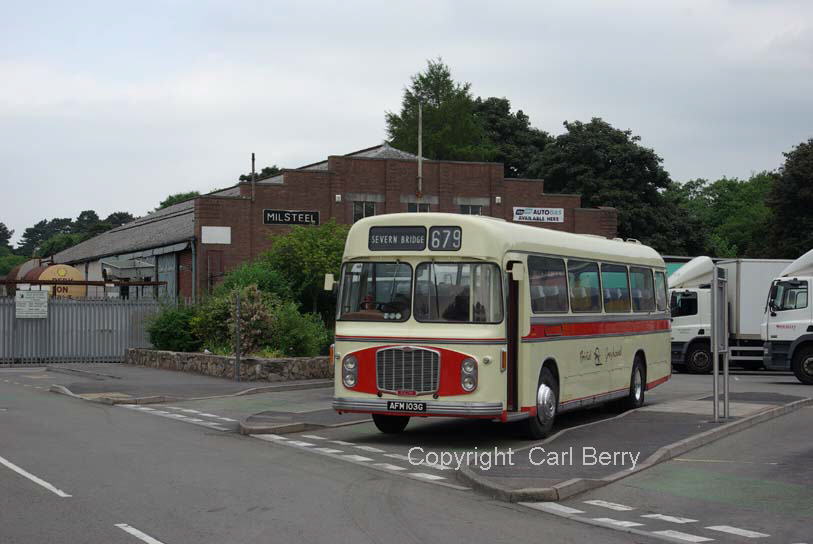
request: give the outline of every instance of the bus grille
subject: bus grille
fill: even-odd
[[[440,359],[438,352],[419,348],[385,348],[376,353],[376,366],[377,386],[380,391],[389,392],[398,392],[402,391],[413,392],[417,394],[432,393],[438,390]]]

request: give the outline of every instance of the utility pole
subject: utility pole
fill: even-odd
[[[255,184],[256,180],[255,165],[255,153],[252,152],[251,157],[251,199],[253,203],[255,199]]]
[[[418,103],[418,174],[417,178],[418,184],[416,195],[419,200],[422,198],[422,166],[423,162],[422,155],[422,103],[420,100]]]

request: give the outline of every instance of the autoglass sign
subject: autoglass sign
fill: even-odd
[[[426,239],[427,237],[426,228],[422,226],[396,226],[394,227],[371,227],[369,232],[368,247],[370,251],[423,251],[426,247]]]

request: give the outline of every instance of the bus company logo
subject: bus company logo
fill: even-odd
[[[606,350],[605,358],[605,362],[610,362],[622,357],[623,353],[623,350],[621,346],[614,346]]]
[[[400,390],[396,392],[397,395],[402,396],[416,396],[417,392],[413,390]]]
[[[594,362],[595,365],[602,365],[601,354],[600,348],[596,347],[592,350],[580,350],[579,354],[580,356],[580,361],[585,362]]]

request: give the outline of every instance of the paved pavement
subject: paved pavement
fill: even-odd
[[[28,544],[44,542],[71,542],[115,544],[245,543],[264,542],[507,542],[630,542],[630,536],[489,500],[472,492],[413,478],[403,478],[361,462],[353,463],[307,453],[300,449],[191,424],[177,419],[153,416],[123,407],[85,402],[25,386],[16,372],[0,374],[0,539],[5,544]],[[635,537],[637,542],[657,542],[649,537]]]
[[[682,542],[707,542],[713,539],[720,542],[810,542],[813,535],[813,437],[809,425],[813,418],[813,408],[809,407],[736,434],[603,488],[561,503],[536,503],[528,506],[561,515],[592,520],[599,516],[619,521],[618,527],[634,527],[648,531],[675,531],[687,536],[675,536]]]
[[[297,387],[317,387],[332,386],[332,380],[304,380],[293,382],[237,382],[225,379],[182,372],[148,368],[121,364],[62,364],[49,366],[48,371],[53,377],[52,383],[63,385],[76,394],[89,398],[104,397],[123,400],[150,397],[169,397],[173,399],[190,399],[231,395],[261,389],[278,389],[282,390]]]

